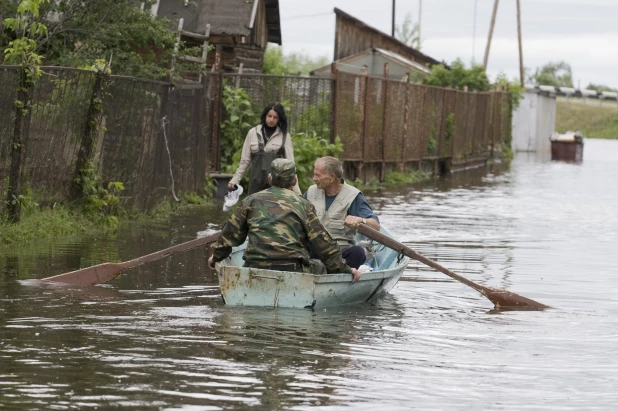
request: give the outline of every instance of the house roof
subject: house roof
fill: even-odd
[[[391,62],[399,65],[411,71],[414,70],[428,74],[431,71],[421,64],[408,59],[396,53],[386,50],[378,48],[371,48],[364,51],[338,60],[334,62],[337,66],[339,64],[351,66],[355,66],[354,62],[372,54],[375,55],[380,55]],[[329,64],[315,69],[310,72],[311,75],[316,74],[319,72],[327,71],[330,73],[331,69],[331,65]],[[359,69],[362,66],[358,66]]]
[[[432,65],[437,64],[442,64],[448,67],[444,62],[440,62],[416,49],[411,47],[392,36],[389,35],[371,26],[343,11],[335,7],[334,11],[337,17],[341,17],[350,21],[354,23],[359,29],[368,31],[373,33],[381,37],[389,38],[387,39],[397,44],[409,53],[416,56]]]
[[[211,34],[223,35],[250,35],[254,24],[258,2],[263,1],[266,8],[266,17],[268,29],[268,41],[281,45],[281,32],[278,0],[194,0],[186,2],[178,0],[160,0],[158,11],[157,15],[172,20],[184,19],[183,30],[198,33],[205,33],[207,23],[211,25]]]

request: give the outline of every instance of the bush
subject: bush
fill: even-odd
[[[482,66],[478,65],[474,65],[468,70],[462,61],[458,59],[451,66],[451,70],[446,69],[442,64],[433,66],[431,72],[426,80],[426,84],[433,86],[444,87],[462,90],[467,86],[469,91],[488,91],[490,88],[490,82]]]
[[[338,137],[334,144],[317,136],[315,132],[308,132],[306,133],[299,133],[292,136],[296,166],[300,189],[304,193],[313,182],[312,180],[314,163],[317,158],[325,156],[337,156],[343,152],[343,145]]]

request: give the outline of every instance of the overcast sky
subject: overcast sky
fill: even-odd
[[[574,84],[583,88],[592,83],[618,88],[618,0],[521,0],[524,66],[533,69],[552,61],[565,61],[572,66]],[[279,0],[282,25],[283,53],[304,52],[314,56],[328,56],[330,62],[333,58],[334,48],[335,16],[332,10],[336,7],[385,33],[391,34],[392,0]],[[422,4],[421,25],[422,51],[437,60],[450,62],[460,57],[467,65],[473,59],[482,65],[484,56],[494,0],[424,0]],[[516,0],[500,0],[488,64],[488,75],[493,79],[497,73],[504,72],[511,78],[519,77],[519,63],[517,37]],[[400,24],[409,12],[414,22],[418,21],[419,0],[396,0],[396,23]]]

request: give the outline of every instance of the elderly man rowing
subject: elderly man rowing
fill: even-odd
[[[326,156],[315,160],[313,181],[315,182],[303,196],[314,205],[321,223],[337,242],[348,265],[354,268],[360,267],[366,260],[365,250],[361,247],[355,245],[354,237],[356,232],[353,228],[363,223],[379,231],[380,227],[379,219],[373,212],[362,193],[356,188],[345,183],[343,176],[343,167],[340,161],[334,157]]]

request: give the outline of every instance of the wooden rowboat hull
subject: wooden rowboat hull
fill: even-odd
[[[306,273],[289,272],[242,267],[245,244],[233,250],[230,256],[216,266],[222,296],[225,304],[233,306],[249,306],[301,308],[314,308],[363,303],[376,298],[390,291],[399,280],[409,261],[408,257],[400,256],[393,250],[384,247],[368,262],[378,270],[363,274],[358,282],[353,284],[351,274],[337,274],[317,275]],[[386,230],[382,229],[383,233],[390,235]]]

